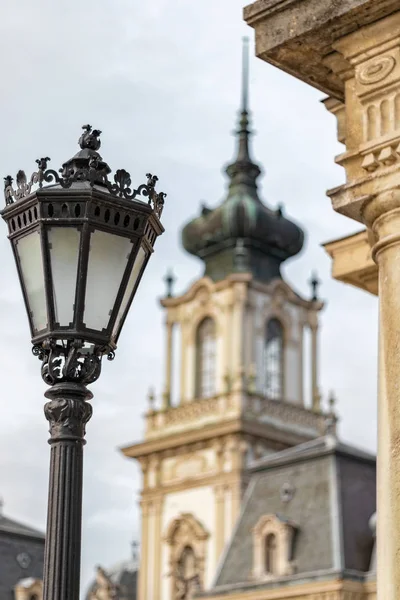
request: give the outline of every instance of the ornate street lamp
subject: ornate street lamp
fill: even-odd
[[[112,361],[123,324],[158,236],[164,231],[160,219],[166,194],[155,192],[156,176],[147,174],[147,183],[132,190],[130,174],[124,170],[117,170],[111,182],[109,176],[111,171],[98,152],[100,145],[100,131],[86,125],[79,141],[80,151],[57,172],[47,169],[48,157],[37,160],[38,169],[28,181],[23,171],[18,171],[15,188],[11,176],[5,178],[5,208],[1,214],[7,225],[29,320],[34,354],[42,361],[42,378],[50,387],[44,395],[50,400],[45,406],[45,415],[49,422],[51,451],[48,512],[44,570],[44,600],[79,600],[81,532],[83,449],[86,424],[92,415],[92,407],[88,402],[93,396],[85,385],[95,382],[100,374],[103,355]]]

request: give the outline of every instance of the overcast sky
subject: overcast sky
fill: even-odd
[[[4,176],[21,168],[31,172],[38,157],[50,155],[53,169],[75,154],[82,124],[89,123],[102,130],[102,154],[113,169],[124,167],[132,173],[134,184],[144,182],[148,170],[159,175],[160,188],[168,193],[163,219],[166,231],[158,243],[121,338],[116,360],[105,364],[101,378],[94,386],[94,415],[87,428],[84,501],[83,584],[89,583],[98,562],[106,568],[130,555],[130,542],[139,536],[138,494],[140,479],[136,464],[123,458],[117,447],[142,438],[147,389],[152,384],[160,394],[164,362],[163,316],[157,299],[164,293],[163,275],[172,266],[178,278],[177,292],[185,290],[201,273],[201,263],[183,252],[180,242],[181,225],[198,213],[201,200],[215,206],[225,194],[226,179],[220,170],[233,156],[234,142],[231,133],[236,123],[240,83],[241,36],[251,36],[250,53],[254,55],[253,31],[242,21],[242,0],[152,0],[144,3],[137,0],[17,0],[2,3],[0,14],[0,56],[2,76],[0,170]],[[325,401],[330,388],[337,392],[341,439],[375,451],[377,301],[374,297],[330,279],[330,261],[320,243],[357,231],[360,225],[334,213],[324,191],[343,182],[344,172],[334,164],[334,156],[343,150],[336,140],[336,123],[320,102],[323,94],[253,57],[250,66],[250,99],[254,123],[253,154],[265,171],[260,185],[264,199],[272,208],[283,202],[287,214],[304,226],[308,237],[302,254],[285,266],[285,278],[300,294],[310,294],[307,281],[314,268],[322,279],[321,296],[328,302],[322,316],[321,345],[321,387]],[[39,361],[31,355],[29,332],[6,231],[3,224],[0,311],[2,337],[0,445],[0,494],[5,500],[5,514],[45,529],[49,448]]]

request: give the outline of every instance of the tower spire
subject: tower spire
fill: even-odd
[[[249,147],[249,140],[250,132],[249,128],[248,107],[249,85],[249,39],[246,37],[243,38],[242,53],[242,80],[241,107],[239,125],[237,133],[239,140],[237,160],[250,162]]]
[[[228,166],[226,171],[231,180],[230,188],[239,184],[245,185],[250,195],[256,196],[256,180],[260,173],[259,167],[251,161],[249,149],[249,139],[251,132],[249,126],[249,38],[244,37],[242,48],[242,73],[240,114],[238,127],[236,134],[238,141],[236,158],[233,163]]]
[[[248,102],[249,80],[249,38],[245,37],[243,38],[242,55],[242,103],[241,112],[247,112],[248,108]]]

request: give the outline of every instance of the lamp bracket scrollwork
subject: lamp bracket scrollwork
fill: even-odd
[[[34,345],[31,352],[42,361],[41,373],[42,378],[47,385],[53,385],[64,382],[73,382],[85,385],[95,382],[99,377],[101,372],[102,358],[105,353],[104,349],[94,349],[94,351],[89,353],[83,349],[82,342],[77,340],[62,345],[51,342],[40,346]],[[113,360],[115,355],[113,350],[106,350],[107,360]]]

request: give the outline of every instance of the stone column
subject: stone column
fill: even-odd
[[[400,586],[400,570],[398,560],[400,553],[400,268],[400,189],[380,193],[367,205],[364,216],[378,238],[373,248],[373,256],[379,267],[380,311],[379,376],[378,437],[377,533],[377,552],[378,598],[393,600],[398,597]]]
[[[180,367],[180,403],[183,403],[188,400],[187,389],[187,356],[188,334],[188,327],[189,323],[186,317],[181,323],[181,344]]]
[[[172,380],[173,348],[173,323],[167,320],[166,323],[166,363],[165,380],[165,384],[163,396],[163,408],[164,410],[168,409],[171,405],[171,384]]]
[[[344,38],[335,44],[339,57],[331,57],[332,68],[345,79],[346,152],[337,160],[346,168],[347,184],[329,192],[335,210],[366,224],[373,245],[372,255],[379,268],[380,324],[380,358],[378,410],[378,493],[377,528],[377,600],[396,600],[400,586],[400,568],[398,559],[400,552],[400,419],[400,275],[399,267],[400,253],[400,118],[400,12],[393,15]]]
[[[299,404],[304,407],[304,323],[303,319],[299,319],[298,328],[298,377],[299,399]]]
[[[234,290],[234,298],[232,320],[232,344],[231,351],[233,354],[232,358],[233,372],[233,390],[239,392],[243,391],[244,387],[244,348],[245,344],[244,327],[244,317],[247,291],[246,284],[241,282],[236,282]]]
[[[314,412],[320,412],[320,396],[318,382],[318,325],[317,314],[313,311],[310,316],[311,345],[311,377],[312,399],[312,408]]]

